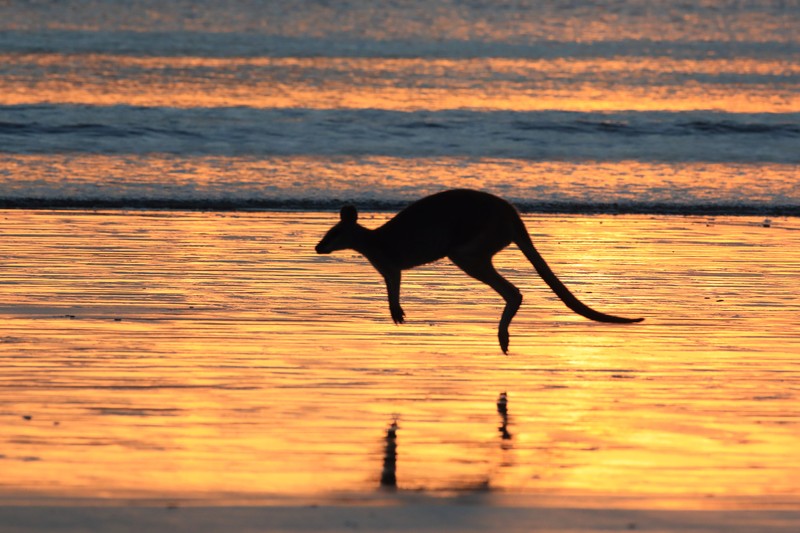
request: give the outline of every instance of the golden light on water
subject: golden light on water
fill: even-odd
[[[0,177],[0,184],[7,198],[159,199],[166,193],[176,201],[223,201],[229,198],[256,198],[326,200],[332,197],[345,199],[400,198],[409,200],[447,188],[473,188],[493,191],[513,200],[524,201],[547,199],[557,203],[659,203],[677,205],[736,203],[752,205],[791,205],[800,201],[800,185],[795,166],[782,164],[745,164],[701,162],[680,164],[629,160],[617,161],[544,161],[516,159],[440,157],[436,158],[417,158],[378,156],[327,157],[301,156],[264,158],[256,156],[200,156],[186,158],[156,153],[118,157],[114,155],[69,153],[0,155],[0,166],[6,170]],[[523,195],[518,200],[510,192]]]
[[[622,315],[647,317],[643,324],[620,326],[593,323],[572,314],[553,296],[517,251],[503,251],[496,264],[526,294],[523,307],[511,327],[511,354],[503,357],[496,342],[496,324],[502,305],[497,295],[444,261],[405,275],[402,295],[409,322],[397,327],[389,319],[382,282],[367,262],[350,252],[318,257],[312,247],[337,216],[333,213],[209,213],[4,211],[0,249],[0,364],[5,368],[0,431],[3,467],[2,496],[159,497],[223,496],[243,499],[328,492],[370,492],[378,487],[388,425],[398,416],[398,487],[402,490],[454,491],[479,489],[553,496],[614,494],[646,496],[654,502],[685,498],[751,498],[762,503],[800,497],[797,478],[799,347],[794,287],[800,268],[796,255],[800,230],[793,219],[774,219],[769,227],[748,218],[529,216],[524,218],[542,254],[570,288],[591,306]],[[507,440],[502,438],[497,401],[499,393],[508,392]],[[364,224],[377,226],[387,215],[364,213]]]
[[[758,58],[706,59],[685,59],[641,57],[526,59],[492,58],[447,59],[394,59],[323,57],[301,58],[262,57],[252,58],[172,57],[147,57],[94,54],[4,54],[0,60],[14,67],[0,81],[0,102],[4,105],[54,103],[62,104],[191,107],[233,107],[327,109],[380,109],[401,111],[463,109],[534,111],[558,109],[564,111],[682,111],[704,109],[732,112],[798,112],[800,101],[793,84],[775,83],[775,79],[796,77],[800,69],[796,63]],[[746,84],[714,83],[714,76],[726,81],[729,76],[765,76],[763,83],[750,81]],[[319,72],[326,72],[325,83],[319,82]]]

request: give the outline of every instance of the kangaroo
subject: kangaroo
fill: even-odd
[[[397,324],[404,323],[405,313],[400,304],[401,271],[447,257],[468,275],[488,285],[503,297],[506,304],[498,326],[498,340],[503,353],[508,354],[509,336],[508,328],[522,302],[522,295],[518,288],[498,273],[492,263],[493,256],[512,243],[516,244],[532,264],[536,271],[568,308],[585,317],[599,322],[622,323],[641,322],[643,318],[625,318],[598,312],[578,300],[557,277],[534,246],[523,222],[515,208],[508,202],[492,194],[473,190],[455,189],[430,195],[411,204],[379,228],[372,230],[358,224],[358,213],[355,207],[348,205],[341,208],[339,222],[333,226],[316,246],[316,253],[327,254],[340,250],[352,249],[364,256],[384,278],[387,287],[389,308],[393,321]]]

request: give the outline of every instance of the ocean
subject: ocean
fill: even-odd
[[[423,195],[453,187],[479,188],[504,196],[527,212],[800,215],[800,4],[796,1],[504,1],[470,0],[223,2],[209,1],[133,1],[2,2],[0,16],[0,207],[46,208],[329,209],[351,201],[366,209],[396,209]]]

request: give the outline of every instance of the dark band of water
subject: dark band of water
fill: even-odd
[[[621,112],[503,111],[474,110],[404,111],[367,109],[265,109],[228,107],[179,109],[164,107],[44,105],[0,106],[0,154],[143,154],[164,153],[188,156],[286,156],[379,155],[397,157],[457,157],[510,158],[524,160],[572,160],[694,162],[765,162],[781,164],[798,164],[799,115],[795,113],[758,113],[626,111]]]
[[[409,204],[408,200],[384,200],[348,198],[316,199],[292,198],[281,199],[267,198],[218,199],[130,198],[0,198],[0,209],[114,209],[202,211],[249,211],[253,210],[294,211],[327,211],[338,210],[342,205],[353,204],[366,211],[397,211]],[[653,214],[709,216],[783,216],[800,217],[800,204],[762,204],[718,203],[685,204],[658,202],[596,202],[513,201],[514,205],[523,213],[600,214]]]

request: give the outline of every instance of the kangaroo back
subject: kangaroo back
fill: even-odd
[[[514,232],[513,241],[533,265],[536,271],[547,284],[569,309],[585,317],[598,322],[619,323],[627,323],[640,322],[644,318],[637,318],[633,319],[615,316],[596,311],[585,304],[572,294],[570,290],[565,286],[555,274],[535,247],[523,222],[517,215],[514,225]]]

